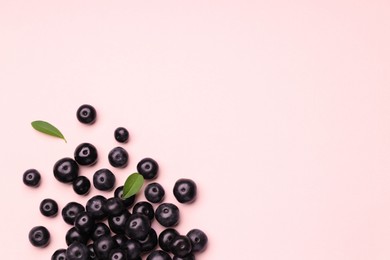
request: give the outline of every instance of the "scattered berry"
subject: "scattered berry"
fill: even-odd
[[[180,257],[184,257],[187,255],[191,253],[192,247],[190,240],[187,236],[179,235],[172,240],[172,242],[170,248],[172,253],[176,256]]]
[[[35,169],[30,169],[26,171],[25,171],[23,175],[23,181],[25,185],[32,187],[38,187],[40,183],[41,177],[40,173]]]
[[[97,161],[98,155],[97,150],[95,146],[89,143],[81,143],[81,144],[77,146],[74,152],[74,157],[76,162],[80,165],[86,166],[95,164]]]
[[[114,135],[115,139],[119,142],[122,143],[126,143],[128,141],[129,137],[129,133],[127,129],[123,127],[119,127],[115,130]]]
[[[202,230],[197,229],[193,229],[189,231],[186,236],[189,238],[192,246],[192,251],[193,253],[200,252],[204,251],[206,247],[208,241],[208,237],[207,236]]]
[[[89,192],[91,187],[91,183],[89,179],[87,177],[83,176],[78,176],[72,183],[73,190],[78,194],[81,195],[85,195]]]
[[[76,241],[71,244],[68,247],[66,251],[66,260],[88,260],[90,252],[85,244]]]
[[[73,225],[77,215],[81,212],[85,211],[85,210],[84,206],[79,203],[75,202],[68,202],[70,203],[66,204],[62,210],[62,217],[64,221],[68,224]]]
[[[144,178],[145,179],[152,179],[156,178],[158,171],[159,167],[156,161],[151,158],[143,158],[137,165],[137,170]]]
[[[70,183],[76,179],[78,177],[79,173],[79,167],[76,161],[71,158],[67,157],[63,158],[56,162],[53,168],[53,172],[56,179],[61,182],[66,183]]]
[[[120,147],[114,147],[109,153],[108,158],[110,165],[116,168],[123,168],[127,166],[129,157],[127,152],[124,148]]]
[[[45,247],[49,244],[50,238],[50,234],[47,228],[43,226],[36,226],[31,229],[28,236],[31,244],[36,247]]]
[[[86,124],[93,124],[96,120],[96,111],[94,107],[90,105],[86,104],[80,106],[77,111],[77,118],[81,123]]]
[[[56,215],[57,215],[58,211],[58,205],[56,201],[52,199],[45,199],[40,203],[40,207],[39,207],[41,214],[48,217],[52,217]]]
[[[147,200],[153,203],[158,203],[162,201],[165,195],[165,193],[164,189],[159,183],[153,182],[154,183],[150,183],[145,187],[144,194]]]
[[[173,193],[178,202],[183,203],[189,203],[194,201],[196,197],[197,193],[197,187],[194,181],[190,179],[187,179],[183,178],[178,180],[177,180],[175,184],[173,189]]]
[[[162,226],[166,227],[170,227],[174,226],[179,222],[180,214],[179,210],[177,206],[171,203],[161,203],[157,208],[155,214],[156,219]]]
[[[114,174],[108,169],[106,167],[95,172],[93,176],[93,183],[95,188],[102,191],[109,191],[109,190],[113,189],[116,179]]]

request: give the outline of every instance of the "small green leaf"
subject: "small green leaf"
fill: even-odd
[[[40,132],[56,137],[63,139],[66,143],[67,142],[65,138],[61,132],[55,127],[49,123],[44,121],[38,120],[37,121],[33,121],[31,124],[34,129]]]
[[[127,178],[124,185],[122,199],[126,199],[134,195],[139,192],[140,188],[141,189],[144,182],[144,179],[142,175],[138,173],[133,173]]]

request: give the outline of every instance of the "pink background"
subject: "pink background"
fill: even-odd
[[[64,235],[69,226],[58,216],[51,220],[40,215],[38,205],[43,198],[50,197],[56,199],[61,207],[71,200],[86,201],[87,197],[75,196],[70,187],[53,180],[52,167],[59,158],[73,155],[74,147],[85,141],[96,144],[101,158],[96,166],[82,169],[82,174],[91,177],[98,168],[108,165],[106,153],[117,144],[113,137],[113,130],[118,126],[128,127],[132,140],[124,146],[130,152],[131,162],[126,169],[116,171],[118,184],[135,170],[136,163],[145,156],[156,158],[161,168],[159,180],[167,190],[166,201],[175,202],[171,190],[176,178],[187,177],[194,179],[199,185],[199,198],[193,205],[180,206],[183,218],[177,229],[183,233],[194,227],[201,228],[208,234],[210,241],[208,249],[196,259],[205,260],[240,259],[293,260],[386,260],[390,258],[390,39],[390,2],[383,0],[285,1],[42,1],[2,0],[0,4],[0,51],[1,175],[1,208],[0,235],[1,259],[49,259],[54,250],[65,246]],[[52,232],[52,243],[45,249],[32,248],[26,236],[31,227],[43,224]],[[68,139],[68,143],[41,134],[31,129],[30,122],[38,119],[46,120],[57,126]],[[83,103],[93,104],[98,112],[98,121],[91,127],[81,125],[75,118],[76,109]],[[43,175],[42,185],[36,190],[22,185],[22,173],[29,168],[37,168]],[[93,189],[88,197],[98,193]]]

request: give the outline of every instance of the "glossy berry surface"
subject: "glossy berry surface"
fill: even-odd
[[[178,223],[180,218],[180,214],[179,210],[177,206],[171,203],[161,203],[157,208],[155,213],[155,217],[158,222],[163,226],[166,227],[170,227],[174,226]]]
[[[179,235],[179,232],[176,230],[172,228],[169,228],[165,229],[161,232],[160,233],[158,239],[159,245],[161,248],[162,249],[167,252],[170,252],[170,246],[174,238]]]
[[[127,166],[128,162],[129,156],[127,152],[124,148],[120,147],[115,147],[109,152],[108,157],[109,162],[111,165],[112,166],[116,168],[123,168]]]
[[[189,254],[191,253],[192,247],[190,240],[187,236],[179,235],[174,238],[170,246],[171,252],[176,256],[180,257],[184,257]]]
[[[197,188],[196,183],[192,180],[183,178],[176,181],[173,189],[173,193],[178,202],[183,203],[189,203],[194,201],[196,197],[197,193]]]
[[[186,236],[189,238],[192,246],[192,251],[193,253],[200,252],[204,251],[207,245],[208,239],[207,235],[201,230],[199,229],[193,229],[189,231]]]
[[[77,111],[76,114],[78,121],[84,124],[93,124],[96,120],[97,113],[94,107],[88,104],[84,104],[80,106]]]
[[[36,247],[44,247],[48,245],[50,241],[50,233],[46,227],[42,226],[35,226],[37,227],[33,227],[30,231],[28,237],[31,244]]]
[[[108,260],[127,260],[126,252],[122,249],[118,248],[115,248],[111,250],[109,254]]]
[[[89,143],[80,143],[76,148],[74,152],[74,158],[77,163],[84,166],[91,165],[95,164],[97,162],[98,156],[97,150],[95,146]]]
[[[89,259],[87,260],[92,260],[96,259],[96,260],[98,259],[96,255],[93,247],[93,244],[94,243],[90,244],[87,246],[89,254]]]
[[[53,217],[53,216],[57,215],[58,211],[58,205],[56,201],[52,199],[44,199],[40,204],[39,208],[42,215],[49,217]]]
[[[158,237],[156,231],[152,228],[151,228],[147,236],[143,239],[139,239],[138,241],[140,242],[141,246],[141,251],[144,252],[148,252],[154,249],[158,244]]]
[[[195,260],[195,257],[193,253],[191,253],[183,257],[175,256],[174,255],[173,260]]]
[[[124,210],[120,215],[112,216],[108,217],[108,222],[109,226],[114,233],[119,234],[124,234],[125,232],[126,223],[129,217],[130,217],[130,213],[126,210]]]
[[[40,183],[41,177],[40,173],[35,169],[29,169],[25,171],[23,175],[23,183],[28,186],[33,187],[38,187]]]
[[[142,259],[140,258],[141,252],[141,247],[140,243],[136,240],[132,239],[128,239],[121,248],[125,250],[127,257],[128,260],[131,259],[129,260]]]
[[[64,206],[61,213],[62,213],[62,217],[64,221],[68,224],[73,225],[77,215],[81,212],[85,211],[85,210],[84,206],[79,203],[75,202],[70,202]]]
[[[129,133],[127,129],[123,127],[117,127],[114,132],[114,136],[117,141],[121,143],[126,143],[128,141],[129,137]]]
[[[143,158],[137,165],[137,170],[144,178],[145,179],[153,179],[157,177],[159,167],[157,162],[154,159],[150,158]]]
[[[107,216],[115,216],[119,215],[123,212],[124,208],[124,206],[121,200],[121,199],[114,197],[107,199],[103,206],[103,210]]]
[[[73,181],[78,177],[79,173],[79,167],[76,161],[71,158],[67,157],[61,159],[56,162],[53,168],[53,172],[56,179],[61,182],[65,183],[69,183]]]
[[[111,250],[117,246],[115,242],[111,236],[109,235],[102,235],[104,236],[100,236],[94,243],[94,249],[96,256],[97,254],[98,259],[108,259],[109,254]]]
[[[89,179],[87,177],[83,176],[78,176],[72,183],[72,187],[75,193],[81,195],[85,195],[89,192],[91,187],[91,183]]]
[[[115,189],[114,194],[115,197],[121,199],[124,206],[124,207],[128,208],[132,206],[134,203],[135,199],[135,195],[131,196],[130,197],[123,200],[122,198],[123,194],[123,187],[125,186],[120,186]]]
[[[89,251],[86,245],[82,243],[76,241],[69,245],[66,251],[66,260],[89,260]]]
[[[94,230],[95,226],[95,220],[89,212],[83,211],[84,212],[80,212],[76,217],[74,222],[74,226],[80,231],[85,234],[89,234]]]
[[[65,235],[65,239],[66,243],[68,246],[74,242],[79,242],[85,244],[86,244],[88,240],[88,236],[80,231],[75,227],[74,226],[68,230]]]
[[[135,239],[145,239],[148,234],[151,228],[151,224],[149,218],[146,216],[142,214],[134,213],[128,219],[125,226],[125,234],[129,237]]]
[[[172,259],[169,254],[161,250],[155,250],[150,253],[146,259],[147,260],[172,260]]]
[[[132,213],[137,213],[142,214],[148,217],[151,222],[154,218],[154,209],[152,205],[148,202],[144,201],[139,201],[141,202],[137,202],[133,207],[133,209]]]
[[[51,259],[52,260],[66,260],[66,249],[58,249],[52,254]]]
[[[93,241],[97,240],[100,236],[105,235],[110,235],[111,232],[109,227],[103,222],[99,222],[97,223],[96,223],[94,228],[90,235],[90,237]]]
[[[145,188],[144,192],[145,198],[149,201],[153,203],[158,203],[162,201],[165,195],[165,191],[164,189],[159,183],[153,182],[154,183],[149,183]]]
[[[106,167],[95,172],[93,176],[93,184],[96,189],[103,191],[108,191],[112,189],[114,187],[116,179],[115,175],[108,169]]]
[[[96,220],[101,220],[105,218],[107,216],[106,215],[103,210],[103,205],[104,205],[106,200],[107,200],[104,196],[100,195],[95,195],[88,200],[86,204],[86,211],[90,213]]]

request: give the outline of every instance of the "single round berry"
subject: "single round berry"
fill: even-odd
[[[149,183],[145,188],[144,192],[145,198],[149,201],[153,203],[158,203],[162,201],[165,195],[165,193],[164,189],[159,183],[153,182],[154,183]]]
[[[158,239],[156,231],[152,228],[151,228],[147,236],[143,239],[139,239],[138,241],[140,242],[141,246],[141,251],[144,252],[148,252],[154,249],[158,244]]]
[[[105,218],[107,216],[106,215],[103,210],[103,206],[105,203],[107,199],[104,196],[100,195],[95,195],[88,200],[86,204],[86,211],[90,213],[94,219],[95,218],[97,220],[101,220]]]
[[[95,220],[89,212],[83,211],[84,212],[80,212],[76,217],[74,222],[74,226],[83,233],[85,234],[89,234],[94,230],[95,226]]]
[[[179,235],[179,232],[176,230],[172,228],[166,228],[168,229],[164,229],[159,235],[158,240],[160,248],[167,252],[170,252],[170,246],[174,238]]]
[[[68,246],[74,242],[76,241],[81,243],[86,244],[88,240],[89,239],[87,235],[83,233],[75,227],[73,225],[73,227],[69,229],[66,233],[65,237],[66,243]]]
[[[118,168],[123,168],[127,166],[128,162],[129,156],[127,152],[124,148],[120,147],[114,147],[109,153],[108,158],[109,162],[113,167]]]
[[[173,260],[195,260],[195,257],[193,253],[191,253],[183,257],[175,256],[174,255]]]
[[[111,236],[109,235],[102,235],[104,236],[100,236],[94,243],[94,250],[96,254],[99,259],[107,259],[111,250],[115,247],[117,246],[115,242]]]
[[[155,213],[155,217],[158,222],[163,226],[166,227],[170,227],[174,226],[179,222],[180,216],[180,212],[177,206],[171,203],[161,203],[157,208]]]
[[[51,260],[66,260],[66,249],[57,249],[53,254],[51,257]]]
[[[90,235],[90,236],[93,241],[97,240],[100,236],[105,235],[109,235],[111,234],[110,229],[105,223],[101,222],[98,223],[97,222],[94,228],[94,229]]]
[[[141,202],[137,202],[133,207],[133,214],[136,213],[142,214],[148,217],[151,222],[154,218],[154,209],[152,205],[148,202],[144,201],[139,201]]]
[[[121,199],[114,197],[107,199],[103,206],[103,210],[107,216],[115,216],[119,215],[123,212],[124,208],[124,206],[121,200]]]
[[[77,118],[81,123],[86,124],[93,124],[96,120],[96,111],[94,107],[88,104],[84,104],[80,106],[77,111]]]
[[[89,258],[89,251],[86,245],[82,243],[76,241],[69,245],[69,246],[66,251],[66,260],[88,260]]]
[[[123,127],[119,127],[115,130],[114,135],[115,139],[119,142],[122,143],[126,143],[128,141],[129,137],[129,133],[127,129]]]
[[[28,169],[30,170],[26,170],[23,175],[23,181],[25,185],[32,187],[38,187],[40,183],[41,177],[40,173],[35,169]]]
[[[73,190],[78,194],[81,195],[85,195],[89,192],[91,187],[91,183],[89,179],[87,177],[83,176],[78,176],[72,183]]]
[[[113,237],[114,240],[119,247],[123,248],[123,247],[125,243],[128,239],[124,234],[115,234]]]
[[[140,239],[145,239],[149,232],[151,228],[151,224],[149,218],[146,216],[142,214],[137,213],[133,213],[128,219],[125,226],[125,233],[128,237],[139,240]]]
[[[137,240],[133,239],[127,239],[124,244],[121,248],[124,249],[127,254],[127,259],[137,259],[135,260],[141,259],[140,254],[141,256],[141,246],[139,242]]]
[[[109,226],[114,233],[119,234],[124,234],[125,232],[126,225],[127,221],[130,216],[130,213],[126,210],[124,210],[120,215],[112,216],[108,217],[108,222]]]
[[[154,159],[150,158],[143,158],[137,165],[137,171],[146,179],[152,179],[156,178],[158,172],[158,168],[159,168],[158,164]]]
[[[207,235],[201,230],[199,229],[193,229],[189,231],[186,236],[189,238],[192,246],[192,251],[193,253],[200,252],[204,251],[207,245],[208,239]]]
[[[126,252],[122,249],[118,248],[115,248],[111,250],[109,254],[108,260],[127,260]]]
[[[36,226],[31,229],[28,236],[31,244],[36,247],[45,247],[49,244],[50,238],[50,234],[47,228],[43,226]]]
[[[184,257],[189,254],[191,253],[192,247],[190,240],[187,236],[179,235],[173,239],[173,240],[170,247],[172,253],[176,256],[180,257]]]
[[[84,166],[96,164],[98,156],[97,150],[95,146],[89,143],[81,143],[81,144],[77,146],[74,152],[74,157],[76,162],[80,165],[84,165]]]
[[[147,260],[172,260],[172,259],[169,254],[164,251],[160,250],[155,250],[150,253],[146,259]]]
[[[183,203],[189,203],[194,201],[196,197],[197,193],[197,188],[196,184],[193,180],[189,179],[182,178],[182,179],[177,180],[175,184],[173,189],[173,193],[178,202]]]
[[[135,195],[128,197],[130,198],[122,199],[123,193],[123,187],[125,186],[120,186],[116,188],[114,194],[115,197],[121,199],[124,206],[124,207],[128,208],[132,206],[135,200]]]
[[[114,187],[116,179],[114,174],[108,169],[106,167],[95,172],[93,176],[93,183],[96,189],[103,191],[108,191],[112,189]]]
[[[52,199],[45,199],[40,203],[40,207],[39,207],[41,214],[48,217],[52,217],[56,215],[57,215],[58,211],[58,205],[56,201]]]
[[[77,215],[81,212],[85,211],[85,210],[84,206],[76,202],[70,202],[64,206],[61,213],[62,213],[62,217],[67,224],[74,225],[75,220]]]
[[[56,162],[53,168],[53,172],[56,179],[61,182],[65,183],[69,183],[76,179],[78,177],[79,173],[79,167],[76,161],[71,158],[66,157],[61,159]]]

